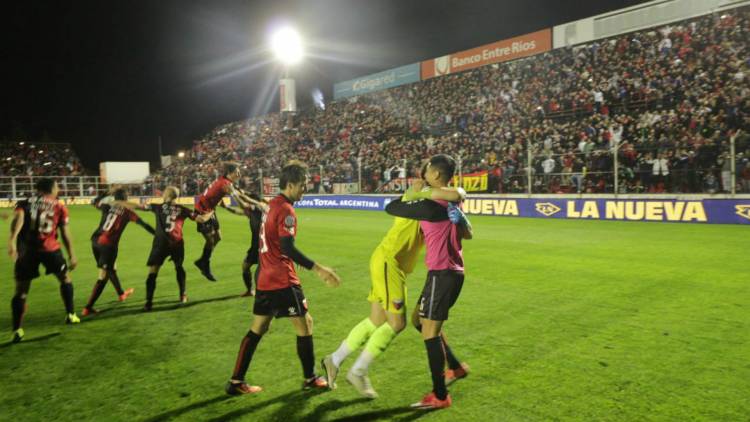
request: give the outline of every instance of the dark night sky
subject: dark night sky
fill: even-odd
[[[52,140],[71,142],[88,167],[94,169],[104,160],[157,160],[157,137],[162,135],[165,154],[184,147],[217,125],[277,109],[276,83],[281,71],[265,49],[271,27],[283,21],[291,23],[304,35],[310,57],[292,72],[297,82],[298,104],[308,106],[312,88],[320,88],[329,99],[334,82],[449,53],[636,4],[645,1],[584,0],[570,1],[435,0],[179,1],[89,1],[22,1],[5,4],[0,26],[0,74],[3,84],[0,118],[0,139],[7,139],[20,128],[37,140],[46,131]]]

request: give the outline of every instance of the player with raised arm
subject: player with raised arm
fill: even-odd
[[[11,301],[12,317],[12,342],[17,343],[23,339],[22,319],[27,309],[26,302],[32,280],[39,277],[39,264],[44,265],[47,274],[54,274],[60,283],[60,292],[66,311],[66,323],[72,324],[81,322],[74,310],[73,287],[69,270],[73,270],[77,265],[77,259],[74,251],[72,238],[68,224],[69,220],[67,208],[59,202],[57,197],[59,190],[57,183],[51,178],[43,178],[38,180],[35,186],[36,194],[27,199],[18,202],[15,208],[8,245],[8,254],[15,263],[15,293]],[[58,228],[62,235],[62,240],[69,257],[69,266],[64,259],[58,239]]]
[[[82,312],[82,316],[88,316],[96,313],[94,306],[104,289],[108,281],[111,281],[117,293],[119,301],[124,301],[133,293],[134,289],[123,290],[116,269],[116,263],[121,235],[130,221],[134,222],[142,227],[151,234],[155,233],[154,229],[133,212],[126,203],[128,197],[125,188],[116,187],[109,192],[101,194],[93,201],[93,205],[101,210],[102,216],[98,227],[92,235],[92,251],[98,267],[98,277],[87,303]]]
[[[435,221],[445,221],[449,219],[446,208],[433,201],[423,200],[408,202],[397,200],[388,204],[391,210],[398,208],[403,217],[396,217],[389,231],[373,253],[370,260],[371,289],[368,298],[371,303],[370,316],[364,319],[354,327],[335,352],[325,357],[321,364],[326,372],[328,382],[332,389],[336,387],[336,379],[342,362],[354,351],[364,344],[364,348],[347,375],[347,380],[364,396],[370,398],[378,397],[367,375],[371,362],[386,350],[389,345],[404,328],[406,324],[406,278],[413,270],[424,242],[418,220]],[[456,202],[463,200],[465,196],[463,189],[445,187],[423,190],[423,183],[419,179],[407,194],[417,199],[429,199]],[[457,368],[464,368],[449,348],[445,342],[446,353],[450,356],[449,362]]]
[[[183,226],[186,219],[194,220],[199,223],[207,222],[213,215],[213,211],[201,215],[195,211],[178,204],[174,202],[179,196],[179,189],[174,186],[167,186],[164,191],[161,204],[143,205],[143,209],[152,211],[156,217],[156,231],[147,263],[149,273],[146,282],[146,303],[144,307],[144,311],[151,311],[153,306],[153,298],[156,287],[156,281],[160,269],[166,259],[170,258],[174,264],[179,291],[179,299],[181,303],[187,303],[186,286],[186,273],[183,266],[184,254]]]
[[[425,261],[428,269],[427,279],[419,300],[418,314],[420,319],[414,322],[421,332],[425,343],[433,386],[432,391],[411,407],[425,409],[436,409],[450,407],[452,402],[446,386],[445,374],[446,356],[441,335],[443,323],[448,319],[449,310],[455,303],[460,293],[464,279],[464,271],[461,240],[473,238],[471,225],[457,206],[451,206],[447,201],[436,201],[448,209],[457,223],[452,225],[452,221],[420,221],[420,226],[424,234],[427,253]],[[424,173],[424,178],[432,188],[446,187],[455,173],[455,162],[451,156],[440,154],[432,157]]]
[[[239,203],[247,198],[233,186],[240,178],[239,164],[229,162],[222,165],[222,175],[211,184],[198,198],[195,205],[196,211],[201,214],[211,214],[209,219],[202,223],[197,223],[197,229],[203,236],[205,240],[202,254],[200,258],[194,262],[204,276],[210,281],[217,281],[210,269],[210,259],[213,251],[221,239],[221,235],[219,223],[215,210],[217,206],[226,207],[222,200],[226,195],[230,195]]]
[[[307,170],[305,164],[294,161],[285,166],[281,171],[280,182],[281,193],[269,202],[269,209],[263,216],[260,235],[260,268],[251,327],[242,341],[232,376],[225,388],[227,394],[233,395],[257,393],[263,389],[245,383],[245,376],[254,353],[262,337],[267,331],[274,318],[288,317],[297,333],[297,352],[302,365],[304,380],[302,389],[327,388],[328,384],[323,377],[317,376],[314,371],[315,364],[312,331],[312,318],[308,311],[308,306],[294,266],[295,263],[309,270],[315,271],[318,276],[330,286],[337,286],[340,282],[338,275],[331,269],[314,262],[297,249],[294,241],[297,234],[297,219],[293,207],[294,202],[299,201],[306,189],[307,181]]]
[[[267,208],[267,202],[259,197],[257,194],[249,194],[248,197],[254,201],[248,206],[237,209],[229,207],[226,210],[238,215],[244,215],[248,218],[251,234],[251,244],[243,261],[242,266],[242,277],[246,290],[240,297],[248,297],[256,295],[253,286],[252,267],[258,265],[259,261],[259,245],[260,229],[263,213]],[[257,282],[257,274],[256,276],[256,284]]]

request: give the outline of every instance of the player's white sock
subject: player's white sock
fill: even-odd
[[[367,350],[363,350],[357,359],[352,367],[352,372],[358,375],[364,375],[368,373],[369,367],[376,357]]]
[[[351,354],[352,350],[348,346],[347,341],[342,341],[342,342],[338,349],[332,354],[332,358],[333,362],[336,367],[340,367],[341,363]]]

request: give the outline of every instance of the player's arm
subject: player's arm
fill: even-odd
[[[295,245],[293,236],[280,237],[280,248],[282,253],[291,259],[297,264],[309,270],[313,270],[323,281],[330,286],[338,286],[340,283],[340,277],[330,268],[319,264],[313,261],[303,254]]]
[[[434,222],[443,221],[448,219],[447,209],[443,206],[435,202],[428,200],[420,200],[409,202],[404,202],[403,197],[390,202],[384,210],[389,214],[393,216],[417,220]]]
[[[131,218],[135,223],[143,228],[148,232],[153,235],[155,235],[155,229],[138,216],[137,215],[133,213]]]
[[[449,218],[452,223],[457,225],[457,228],[462,239],[469,240],[473,238],[473,231],[472,226],[470,222],[458,204],[451,203],[448,207],[448,214]]]
[[[14,217],[11,223],[11,229],[9,238],[8,243],[8,254],[12,261],[16,261],[18,256],[17,247],[16,245],[18,236],[23,228],[25,212],[22,208],[17,208],[14,212]]]
[[[218,203],[220,204],[219,205],[229,212],[236,215],[244,215],[244,213],[241,209],[233,207],[228,206],[222,201]]]
[[[67,223],[67,212],[65,212],[61,226],[62,241],[65,248],[68,254],[69,260],[69,266],[70,270],[76,269],[77,264],[77,258],[74,250],[72,234],[68,224]]]

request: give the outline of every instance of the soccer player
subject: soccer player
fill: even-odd
[[[78,266],[68,222],[68,209],[57,200],[59,189],[54,179],[44,178],[38,180],[35,186],[36,194],[25,200],[19,201],[15,208],[8,245],[8,254],[15,263],[15,293],[11,301],[12,317],[12,342],[17,343],[23,339],[22,319],[26,311],[26,301],[32,280],[40,276],[39,265],[43,263],[47,274],[54,274],[60,282],[60,291],[66,311],[66,323],[73,324],[81,322],[74,310],[73,287],[69,271]],[[58,229],[60,229],[63,243],[68,253],[69,266],[61,253],[61,246],[57,238]]]
[[[396,217],[391,228],[373,253],[370,260],[371,289],[368,299],[371,303],[371,315],[356,325],[334,353],[325,357],[321,364],[326,373],[328,382],[332,389],[337,387],[335,382],[341,363],[355,350],[365,343],[364,349],[347,375],[347,380],[365,397],[376,398],[377,394],[373,388],[367,375],[369,367],[373,360],[385,351],[396,335],[402,331],[406,324],[406,277],[413,271],[420,251],[424,243],[418,220],[435,221],[447,221],[449,217],[446,208],[435,202],[429,200],[409,202],[398,200],[389,204],[389,209],[398,208],[403,217]],[[454,202],[460,201],[466,196],[462,189],[444,187],[422,191],[422,183],[416,183],[407,195],[412,195],[416,199],[438,199]],[[464,368],[445,342],[446,351],[456,368]]]
[[[451,407],[452,401],[446,386],[445,373],[446,356],[440,334],[444,323],[448,318],[449,310],[455,303],[460,293],[464,279],[464,272],[461,240],[473,238],[472,228],[466,217],[455,205],[450,211],[456,216],[459,223],[454,225],[451,221],[420,221],[420,226],[424,234],[426,247],[426,263],[428,270],[427,280],[420,296],[418,310],[419,320],[414,323],[421,331],[425,344],[433,385],[432,391],[419,402],[412,404],[412,407],[424,409],[437,409]],[[451,156],[440,154],[432,157],[426,169],[424,178],[432,188],[446,187],[455,173],[455,162]],[[436,201],[447,209],[451,205],[444,201]]]
[[[297,231],[297,219],[293,207],[294,202],[301,199],[307,184],[306,167],[301,162],[293,161],[281,169],[280,184],[282,193],[270,201],[268,212],[264,213],[260,233],[260,268],[251,327],[242,341],[232,376],[225,388],[227,394],[233,395],[257,393],[263,388],[250,385],[245,382],[245,376],[254,353],[264,333],[266,333],[274,317],[278,318],[285,317],[289,318],[297,334],[297,352],[302,365],[304,379],[303,389],[321,389],[329,387],[324,378],[316,375],[314,371],[315,364],[312,331],[312,318],[308,311],[308,306],[294,266],[295,263],[309,270],[313,270],[328,286],[337,286],[340,282],[338,275],[331,269],[312,261],[296,248],[294,242]]]
[[[255,295],[255,290],[252,285],[252,267],[259,263],[259,251],[258,253],[260,227],[262,219],[263,213],[267,207],[267,202],[259,197],[257,194],[252,193],[247,196],[255,202],[248,205],[250,207],[242,207],[240,211],[230,207],[226,208],[226,210],[238,215],[245,215],[248,219],[251,232],[251,245],[247,252],[242,264],[242,277],[246,290],[240,297],[250,297]],[[256,284],[257,282],[257,274],[256,276]]]
[[[163,204],[155,204],[145,205],[141,208],[152,211],[156,216],[156,231],[147,263],[149,272],[146,282],[146,303],[144,307],[144,311],[151,311],[153,306],[153,298],[156,287],[156,281],[160,268],[166,259],[170,257],[174,264],[179,291],[179,299],[181,303],[187,303],[186,286],[186,273],[183,267],[184,254],[183,226],[186,219],[196,220],[199,224],[207,221],[213,216],[213,211],[204,214],[200,214],[174,202],[179,196],[179,189],[174,186],[167,186],[163,192]]]
[[[139,225],[151,234],[155,233],[154,229],[146,223],[125,204],[127,200],[127,193],[125,189],[117,187],[111,191],[112,198],[105,198],[109,193],[101,194],[95,199],[93,205],[101,210],[102,214],[99,226],[91,236],[93,254],[97,263],[98,271],[98,277],[88,301],[82,312],[82,316],[88,316],[97,312],[93,307],[102,293],[108,281],[111,281],[117,293],[119,301],[124,301],[133,293],[134,289],[123,290],[116,269],[116,262],[118,251],[119,240],[128,223],[132,221]]]
[[[212,183],[199,197],[194,208],[201,214],[207,214],[215,211],[217,206],[224,206],[223,200],[224,196],[229,195],[233,196],[239,203],[241,199],[239,199],[240,193],[235,189],[233,184],[240,179],[240,172],[238,164],[234,163],[224,163],[221,176]],[[218,218],[214,212],[206,222],[197,224],[197,229],[203,236],[205,240],[203,251],[201,257],[194,262],[204,276],[210,281],[217,281],[210,269],[210,259],[213,251],[221,239],[221,235]]]

